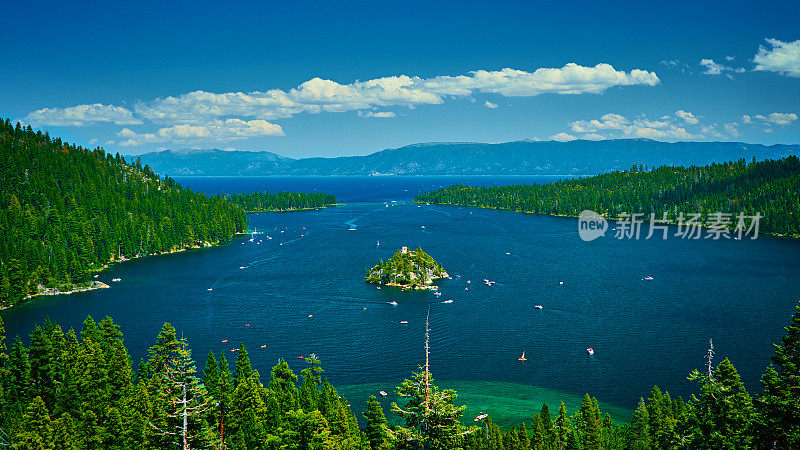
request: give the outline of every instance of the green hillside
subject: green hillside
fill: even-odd
[[[138,161],[132,164],[99,148],[92,150],[69,144],[40,131],[14,126],[7,119],[0,123],[0,252],[0,307],[8,307],[34,294],[61,292],[90,285],[93,271],[100,270],[110,262],[230,241],[234,233],[246,230],[245,211],[219,197],[209,197],[183,188],[169,178],[161,179]]]

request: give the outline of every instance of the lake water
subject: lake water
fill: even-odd
[[[685,378],[693,368],[702,368],[709,337],[713,339],[718,362],[729,357],[751,391],[759,391],[759,379],[797,304],[800,275],[800,243],[782,240],[618,240],[606,237],[587,243],[578,238],[576,219],[545,217],[501,211],[412,204],[414,193],[460,182],[483,185],[531,182],[531,177],[467,177],[279,178],[195,178],[177,180],[207,193],[263,190],[323,190],[347,205],[309,212],[250,215],[251,226],[266,234],[238,237],[227,246],[126,262],[99,276],[113,288],[93,292],[45,298],[2,312],[9,335],[26,334],[47,316],[64,327],[79,326],[88,313],[98,320],[109,314],[121,326],[134,360],[144,356],[164,321],[169,321],[188,338],[201,369],[209,348],[234,360],[239,342],[246,344],[254,366],[266,381],[271,366],[284,357],[297,372],[305,366],[298,356],[316,352],[330,381],[348,396],[355,410],[361,410],[368,396],[382,390],[389,392],[424,361],[424,321],[430,309],[432,373],[440,385],[458,389],[471,417],[483,410],[505,425],[529,419],[545,400],[556,411],[561,399],[576,408],[584,392],[590,392],[616,419],[627,420],[640,396],[646,397],[654,384],[685,398],[696,389]],[[439,282],[441,297],[429,292],[406,292],[364,284],[364,270],[404,246],[421,246],[443,265],[453,278]],[[389,416],[390,396],[382,399]],[[516,361],[524,349],[528,362]],[[498,282],[486,287],[484,279]]]

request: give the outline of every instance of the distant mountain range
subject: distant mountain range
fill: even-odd
[[[766,145],[731,142],[685,142],[669,143],[643,139],[622,139],[601,141],[578,140],[567,142],[545,141],[519,141],[495,144],[477,143],[432,143],[411,145],[395,149],[388,149],[364,156],[294,159],[267,152],[207,150],[169,150],[139,155],[143,164],[148,164],[157,173],[172,176],[253,176],[286,175],[309,176],[426,175],[589,175],[630,168],[634,164],[652,166],[673,165],[703,165],[740,159],[778,159],[792,154],[800,156],[800,145]]]

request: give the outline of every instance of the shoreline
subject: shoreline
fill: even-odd
[[[251,211],[245,210],[246,214],[274,213],[308,211],[325,209],[330,207],[341,206],[345,206],[347,203],[337,203],[333,204],[329,204],[324,206],[316,207],[297,208],[283,209],[275,209],[255,210]]]
[[[63,291],[57,288],[47,288],[39,284],[39,292],[28,295],[18,302],[9,306],[0,306],[0,312],[11,309],[18,305],[27,303],[34,298],[44,296],[69,295],[74,293],[94,291],[94,290],[110,288],[111,286],[103,282],[96,280],[92,280],[86,283],[75,284],[71,289]],[[215,247],[221,245],[219,241],[215,242],[204,241],[199,245],[188,245],[175,249],[143,255],[139,254],[129,258],[124,256],[118,259],[111,259],[97,269],[91,271],[92,274],[98,274],[110,269],[114,265],[133,260],[185,252],[188,251]],[[233,236],[251,233],[244,233],[236,232]]]
[[[488,209],[535,215],[545,217],[570,218],[579,218],[579,215],[563,214],[540,214],[535,212],[509,208],[480,205],[469,205],[454,203],[434,203],[412,200],[412,203],[419,204],[426,204],[444,206],[456,206],[468,208]],[[774,238],[792,240],[800,240],[800,235],[790,235],[781,233],[763,232],[759,230],[759,237],[761,235]],[[668,222],[663,225],[671,226],[686,225],[691,225],[686,223],[672,222]],[[602,215],[607,221],[618,220],[618,217],[607,217]],[[708,227],[703,224],[699,224],[700,228],[707,229]],[[649,224],[649,220],[641,224]],[[732,233],[733,229],[727,230]]]

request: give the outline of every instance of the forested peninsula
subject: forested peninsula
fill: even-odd
[[[336,205],[336,196],[319,192],[313,193],[305,193],[287,192],[281,191],[277,193],[269,193],[266,189],[264,192],[244,193],[238,193],[225,195],[225,198],[232,203],[238,205],[248,213],[271,212],[280,212],[304,210],[317,209],[326,207]]]
[[[101,270],[110,263],[130,258],[184,250],[229,241],[235,233],[246,231],[247,219],[244,210],[218,196],[209,197],[184,188],[168,177],[161,179],[147,166],[139,162],[129,163],[119,155],[108,154],[101,148],[91,150],[64,142],[29,127],[13,126],[7,118],[0,123],[0,308],[6,308],[32,295],[69,292],[93,287],[91,273]]]
[[[712,215],[719,212],[732,215],[731,226],[736,226],[736,215],[754,216],[760,212],[760,233],[800,238],[800,159],[796,156],[789,156],[781,159],[747,162],[743,159],[727,163],[685,167],[666,166],[650,169],[636,164],[629,170],[612,172],[592,177],[561,180],[554,183],[489,187],[477,187],[457,185],[417,195],[414,200],[421,202],[503,209],[546,215],[577,216],[584,210],[592,210],[609,218],[622,218],[625,214],[642,213],[646,219],[652,213],[660,220],[665,213],[669,223],[677,223],[681,215],[699,214],[701,223],[708,223]]]

